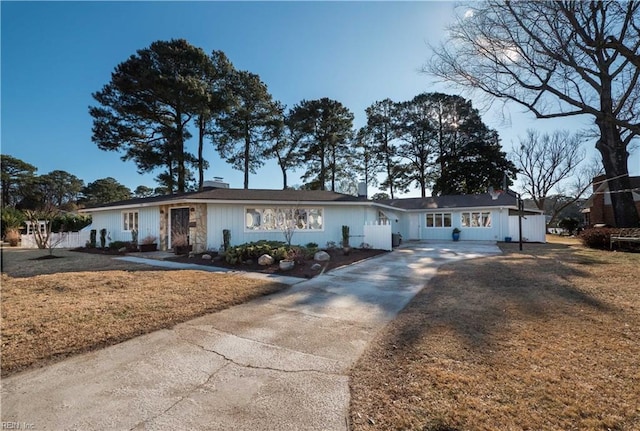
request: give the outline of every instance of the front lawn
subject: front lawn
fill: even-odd
[[[286,285],[234,275],[185,270],[164,271],[114,270],[83,272],[65,272],[33,276],[26,276],[16,268],[21,278],[2,274],[2,328],[1,370],[3,376],[25,368],[40,365],[75,354],[118,343],[142,334],[174,325],[202,315],[220,310],[283,289]],[[64,252],[56,252],[64,257],[55,261],[75,258]],[[105,261],[105,265],[117,265],[122,263]],[[137,269],[143,265],[131,265]],[[50,261],[51,265],[59,263]]]
[[[621,430],[639,430],[640,423],[640,254],[589,250],[577,244],[526,244],[520,253],[517,244],[502,244],[504,255],[445,265],[428,285],[377,338],[352,370],[350,415],[351,429],[358,430]]]

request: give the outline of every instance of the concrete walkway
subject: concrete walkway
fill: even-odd
[[[215,430],[346,430],[349,398],[348,371],[378,331],[400,311],[436,272],[439,265],[447,262],[501,253],[495,244],[477,242],[411,243],[390,253],[301,282],[282,292],[159,331],[101,350],[77,356],[47,367],[18,374],[2,380],[2,422],[19,422],[25,430],[29,423],[37,430],[83,429],[152,430],[180,429]]]

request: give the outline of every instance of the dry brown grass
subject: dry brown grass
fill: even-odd
[[[522,254],[516,244],[503,244],[504,255],[446,265],[393,323],[384,330],[352,371],[350,413],[353,430],[640,430],[640,254],[618,253],[585,249],[572,240],[566,246],[564,239],[553,239],[551,244],[525,244]]]
[[[40,365],[78,353],[114,344],[148,332],[169,327],[192,318],[242,303],[253,298],[280,290],[287,286],[267,281],[246,278],[236,275],[187,270],[183,271],[139,270],[149,268],[143,265],[128,264],[103,256],[84,255],[77,253],[68,256],[70,260],[60,259],[37,261],[36,266],[44,265],[40,271],[47,272],[57,265],[63,270],[70,270],[69,265],[74,261],[77,271],[85,269],[80,263],[93,263],[104,271],[68,272],[31,276],[25,276],[26,269],[17,264],[25,259],[23,253],[17,261],[15,255],[5,262],[9,273],[18,273],[21,279],[2,273],[2,364],[2,376],[33,366]],[[116,267],[127,266],[134,270],[110,269],[110,264]],[[64,255],[69,252],[55,252]]]

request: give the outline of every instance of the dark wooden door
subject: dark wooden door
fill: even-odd
[[[172,247],[179,245],[183,245],[185,246],[189,244],[190,240],[188,236],[189,232],[189,208],[171,208],[171,243]]]

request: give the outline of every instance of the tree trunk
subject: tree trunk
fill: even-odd
[[[283,190],[286,190],[288,186],[287,181],[287,174],[286,169],[282,166],[281,165],[281,169],[283,177]]]
[[[198,190],[201,191],[203,190],[204,177],[204,173],[203,146],[205,130],[205,121],[203,116],[199,116],[198,129],[199,127],[198,148],[198,171],[199,175],[198,180]]]
[[[616,126],[606,121],[606,119],[596,120],[602,135],[595,146],[601,154],[608,184],[616,226],[620,228],[627,227],[636,227],[640,226],[640,218],[634,202],[628,171],[628,153],[622,141],[619,131]]]
[[[178,193],[185,193],[185,171],[184,148],[184,140],[182,118],[182,114],[179,110],[176,113],[176,134],[175,138],[177,166],[177,183]]]
[[[245,129],[245,137],[244,160],[244,189],[249,189],[249,173],[250,151],[250,146],[251,142],[250,137],[248,126],[246,124]]]

